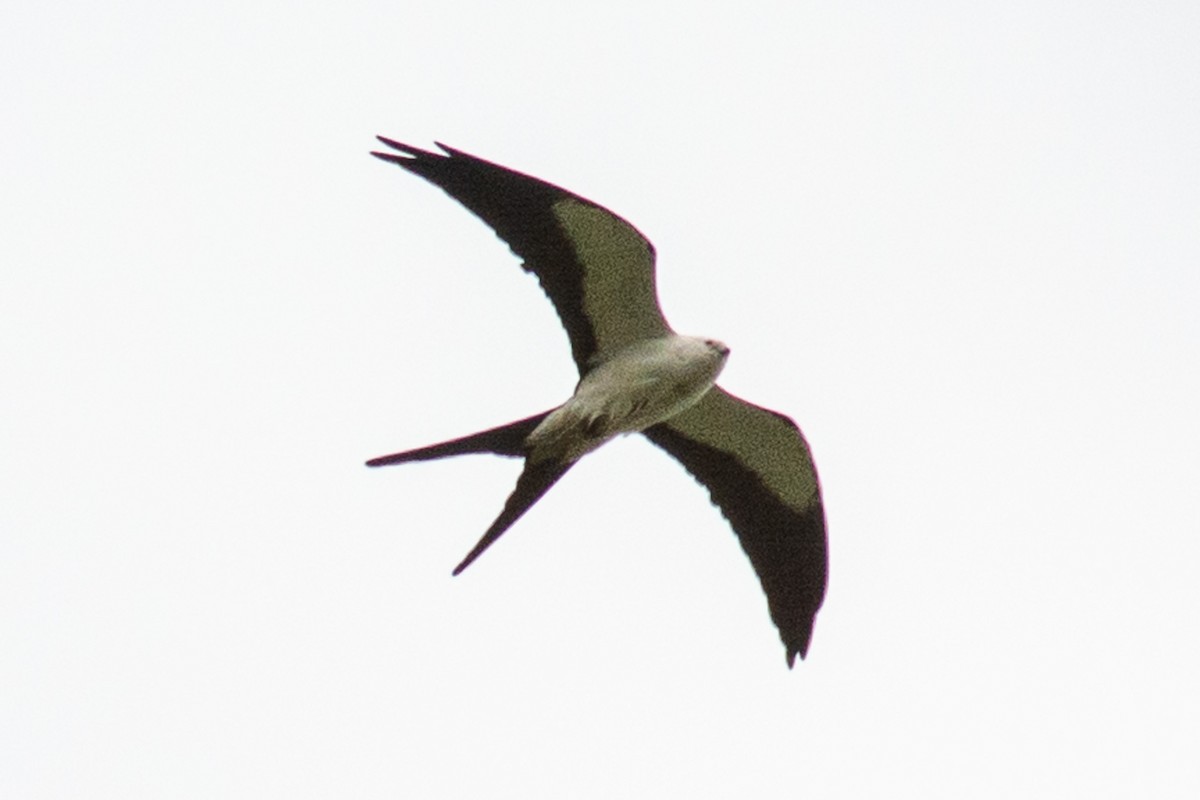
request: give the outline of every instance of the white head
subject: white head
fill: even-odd
[[[730,352],[730,347],[724,343],[715,339],[708,338],[703,340],[706,346],[711,350],[719,354],[719,355],[723,362],[728,356]]]
[[[715,381],[717,377],[724,367],[731,349],[724,343],[719,340],[705,337],[681,337],[686,343],[689,361],[693,361],[697,367],[703,366],[711,381]]]

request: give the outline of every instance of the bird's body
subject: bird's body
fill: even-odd
[[[662,337],[641,341],[625,347],[584,375],[570,399],[552,412],[527,438],[528,457],[535,461],[550,459],[577,460],[617,435],[637,432],[670,418],[694,404],[711,388],[724,365],[729,351],[726,345],[712,340],[668,334]]]
[[[735,529],[764,587],[772,616],[788,651],[788,664],[807,651],[814,617],[823,600],[826,580],[826,542],[820,492],[808,447],[792,420],[732,396],[715,385],[730,349],[717,340],[675,334],[662,317],[654,287],[654,248],[632,225],[603,208],[557,187],[441,145],[447,156],[431,153],[380,137],[383,143],[405,155],[373,153],[435,183],[490,225],[524,261],[523,267],[537,275],[566,328],[581,377],[571,397],[560,406],[525,419],[462,438],[368,461],[375,466],[482,452],[525,458],[524,469],[501,514],[453,573],[464,570],[559,480],[578,460],[618,435],[639,432],[677,458],[709,491]]]

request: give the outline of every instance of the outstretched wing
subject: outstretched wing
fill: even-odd
[[[787,649],[788,665],[793,666],[796,655],[805,656],[811,637],[814,618],[825,596],[827,569],[827,549],[824,518],[818,480],[807,444],[794,422],[781,414],[750,404],[714,386],[700,402],[675,417],[642,431],[651,441],[674,456],[696,478],[708,488],[713,500],[731,523],[763,586],[772,618]]]
[[[658,305],[655,283],[655,252],[649,241],[628,222],[602,207],[558,187],[438,143],[446,155],[429,152],[379,136],[381,142],[402,154],[372,152],[377,157],[396,164],[436,184],[490,226],[523,261],[523,268],[534,273],[554,305],[571,342],[572,353],[581,375],[607,354],[639,340],[662,336],[670,332]]]

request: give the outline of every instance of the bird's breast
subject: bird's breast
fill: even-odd
[[[534,458],[563,458],[575,460],[617,435],[639,431],[670,418],[697,403],[713,385],[724,364],[726,354],[714,350],[699,340],[673,335],[637,343],[615,353],[584,376],[571,399],[547,417],[528,437],[527,447]]]

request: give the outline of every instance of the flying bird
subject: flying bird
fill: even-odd
[[[553,486],[581,458],[620,434],[639,433],[676,458],[707,490],[733,528],[760,581],[791,666],[808,651],[814,620],[826,591],[827,551],[824,515],[817,476],[806,440],[790,418],[736,397],[715,384],[730,352],[718,339],[677,335],[668,325],[657,302],[654,247],[635,227],[609,210],[561,188],[439,143],[439,154],[377,136],[392,151],[371,153],[435,184],[492,228],[538,279],[565,328],[580,378],[571,397],[564,404],[521,420],[450,441],[369,460],[372,467],[476,453],[524,458],[523,470],[501,513],[452,573],[460,574]]]

